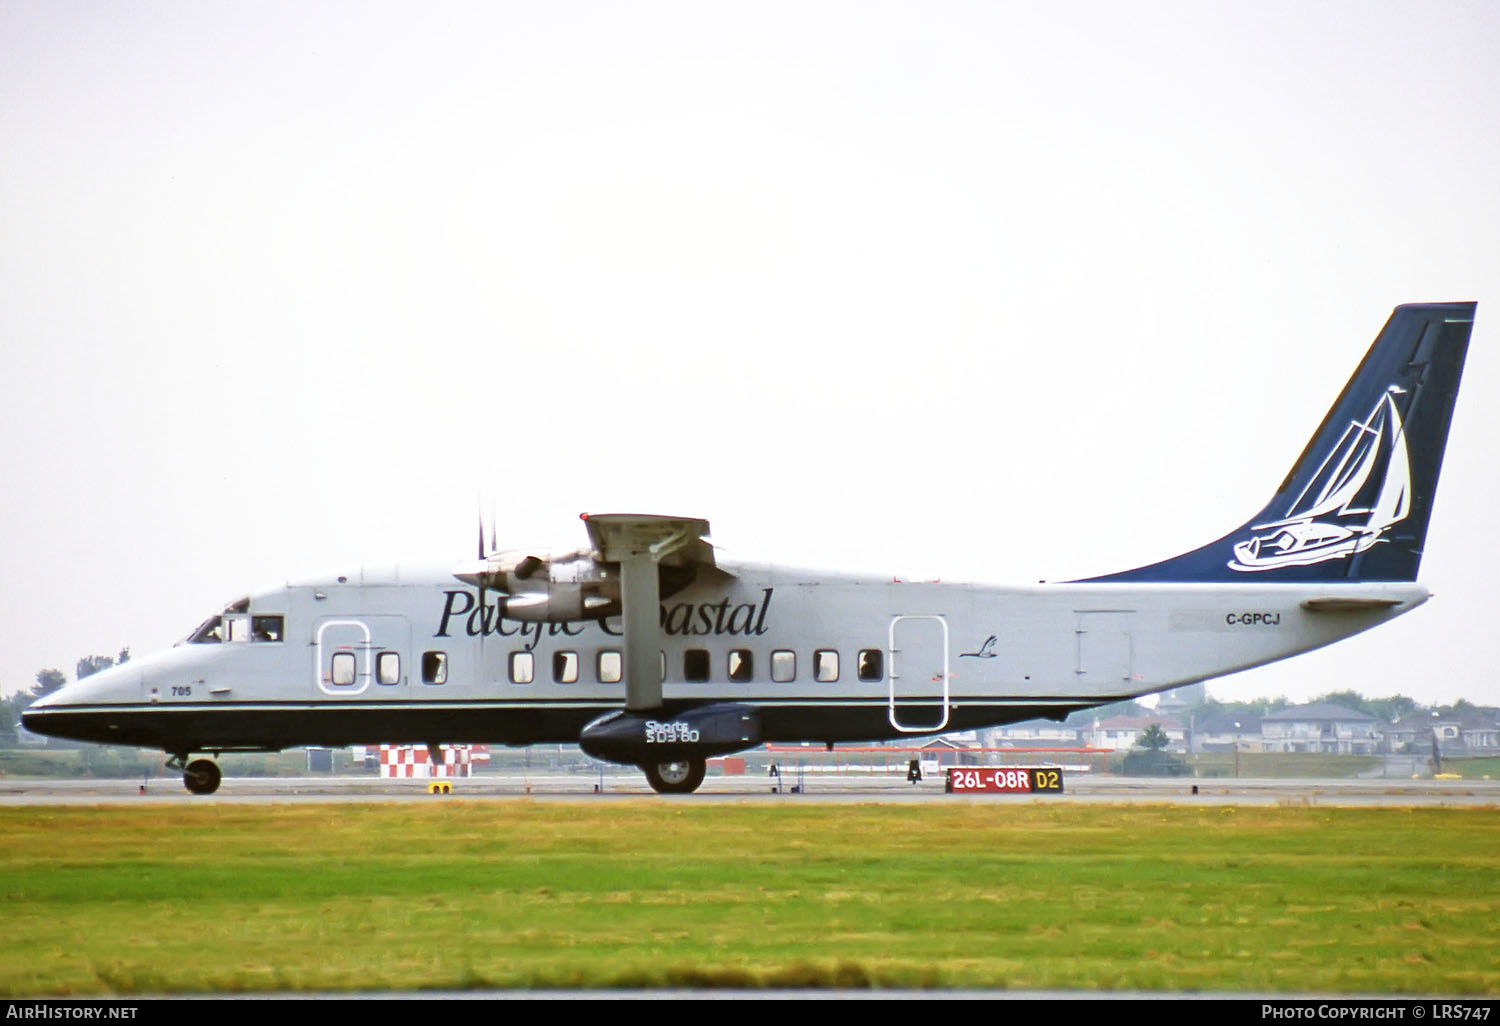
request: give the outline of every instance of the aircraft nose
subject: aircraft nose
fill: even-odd
[[[66,685],[31,704],[26,711],[53,710],[76,706],[136,700],[141,678],[141,669],[129,664],[108,668]]]
[[[66,686],[39,699],[21,711],[20,718],[21,726],[28,731],[37,734],[46,734],[46,730],[42,728],[41,723],[47,711],[54,710],[59,707],[58,698],[67,690]]]
[[[56,707],[68,704],[67,693],[77,685],[65,684],[64,686],[47,694],[33,702],[23,710],[23,720],[26,713],[36,710]]]
[[[99,733],[96,721],[110,710],[138,702],[142,676],[140,669],[131,664],[107,669],[65,686],[31,704],[21,714],[21,725],[32,733],[86,740],[111,741],[113,736]]]
[[[39,732],[35,729],[36,725],[36,711],[44,707],[46,703],[46,698],[34,703],[22,711],[20,715],[20,722],[23,728],[34,733]]]

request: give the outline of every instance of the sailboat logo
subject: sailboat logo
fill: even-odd
[[[1314,564],[1363,552],[1379,542],[1384,533],[1407,516],[1410,509],[1410,467],[1401,418],[1393,397],[1406,391],[1392,384],[1362,421],[1352,421],[1303,491],[1292,504],[1283,519],[1251,526],[1251,531],[1262,532],[1233,545],[1234,557],[1227,565],[1235,571],[1254,572]]]

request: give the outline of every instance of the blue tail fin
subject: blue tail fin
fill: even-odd
[[[1163,562],[1090,580],[1098,582],[1412,581],[1416,579],[1476,307],[1473,302],[1398,306],[1272,499],[1260,513],[1221,539]]]

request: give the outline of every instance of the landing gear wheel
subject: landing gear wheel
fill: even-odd
[[[702,784],[706,771],[706,761],[700,757],[690,759],[644,764],[641,767],[650,785],[656,792],[666,794],[681,794],[692,793]]]
[[[216,763],[208,759],[198,759],[187,764],[183,777],[185,787],[190,793],[204,795],[215,793],[220,785],[222,774]]]

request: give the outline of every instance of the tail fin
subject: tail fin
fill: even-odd
[[[1398,306],[1266,508],[1241,527],[1213,543],[1156,564],[1097,578],[1092,582],[1415,581],[1477,304],[1471,302]]]

